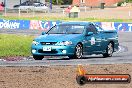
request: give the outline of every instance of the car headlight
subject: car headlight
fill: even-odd
[[[73,43],[70,41],[63,41],[61,42],[57,42],[56,45],[71,45]]]
[[[32,44],[37,45],[40,43],[36,41],[33,41]]]

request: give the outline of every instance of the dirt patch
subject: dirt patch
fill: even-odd
[[[42,67],[0,67],[0,88],[132,88],[132,83],[126,84],[87,84],[83,86],[79,86],[76,82],[75,78],[76,76],[77,66],[54,66],[46,67],[40,66]],[[87,73],[92,74],[128,74],[132,75],[132,65],[130,64],[121,64],[119,65],[92,65],[84,66],[84,67],[87,71]]]
[[[18,61],[29,60],[33,60],[32,56],[26,56],[28,57],[20,56],[9,56],[5,57],[0,57],[1,58],[3,59],[0,59],[0,60],[7,61]]]
[[[3,57],[4,60],[9,61],[17,61],[24,60],[24,57],[22,56],[11,56],[7,57]]]

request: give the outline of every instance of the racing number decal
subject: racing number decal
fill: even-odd
[[[95,43],[95,38],[93,37],[91,37],[91,45],[94,45]]]

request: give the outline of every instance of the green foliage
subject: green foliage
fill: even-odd
[[[63,3],[61,4],[66,5],[71,5],[73,0],[63,0]]]
[[[125,1],[120,1],[122,2],[118,2],[117,6],[121,6],[124,2]]]
[[[130,3],[132,2],[132,0],[125,0],[125,2]]]
[[[61,5],[63,2],[63,0],[52,0],[52,4],[57,5],[57,4]],[[48,0],[49,2],[51,1],[49,0]]]
[[[118,2],[117,6],[121,6],[122,4],[126,2],[127,3],[132,3],[132,0],[123,0],[120,2]]]

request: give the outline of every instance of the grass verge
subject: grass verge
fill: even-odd
[[[30,56],[31,55],[30,51],[31,47],[30,49],[32,41],[34,37],[32,36],[19,35],[7,34],[0,34],[0,57],[16,56]]]
[[[53,21],[59,20],[62,21],[85,21],[98,22],[132,22],[132,19],[106,19],[92,18],[75,18],[61,17],[62,18],[54,17],[20,17],[6,16],[7,17],[2,16],[1,19],[14,20],[41,20],[50,21],[48,20]]]

